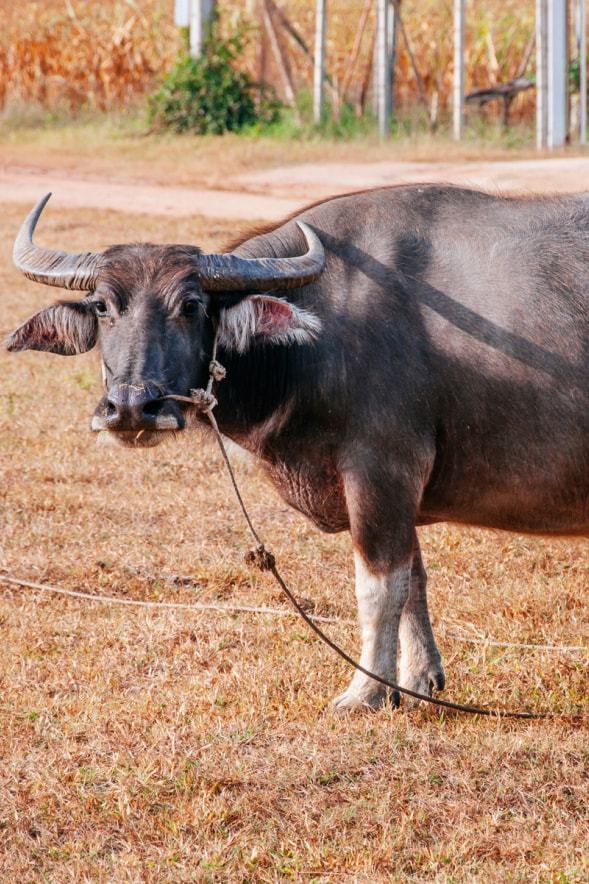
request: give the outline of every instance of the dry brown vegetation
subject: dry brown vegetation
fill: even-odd
[[[32,103],[52,111],[107,110],[126,108],[153,88],[154,80],[166,70],[182,42],[172,22],[173,0],[107,0],[98,4],[87,0],[48,0],[17,3],[0,0],[0,107]],[[413,113],[420,100],[420,92],[408,50],[411,46],[430,109],[433,101],[443,114],[450,101],[452,70],[452,4],[438,0],[403,0],[401,6],[407,39],[399,32],[396,100],[405,115]],[[534,3],[528,0],[474,0],[469,5],[467,34],[468,88],[508,79],[518,73],[533,31]],[[350,58],[365,4],[364,0],[338,0],[329,5],[328,69],[337,104],[347,100],[357,105],[364,81],[369,76],[375,27],[375,6],[373,2],[353,70],[350,66]],[[263,31],[260,7],[235,0],[218,0],[223,29],[229,34],[240,19],[251,35],[246,61],[252,75],[272,83],[282,93],[282,79]],[[311,63],[314,27],[314,5],[300,0],[283,0],[279,5],[310,50],[306,55],[276,20],[279,36],[297,90],[310,89],[312,77]],[[533,96],[521,96],[514,107],[513,118],[531,115]]]
[[[0,42],[0,107],[32,104],[52,111],[107,110],[125,107],[152,88],[155,76],[169,65],[178,45],[178,34],[171,21],[170,4],[152,0],[146,3],[112,2],[98,3],[81,0],[13,4],[5,1],[0,3],[0,15],[4,20]]]
[[[109,607],[0,586],[0,877],[6,881],[400,881],[586,881],[589,876],[588,731],[559,722],[512,723],[439,715],[431,709],[337,719],[328,709],[329,699],[344,686],[349,673],[296,619]],[[77,359],[0,354],[0,571],[94,593],[138,599],[283,604],[270,580],[247,571],[241,558],[248,541],[217,454],[207,441],[193,434],[152,452],[129,453],[96,447],[86,424],[100,391],[95,353]],[[458,642],[456,633],[523,643],[589,644],[587,546],[437,526],[421,532],[435,622],[445,658],[450,697],[499,705],[567,710],[587,704],[587,656]],[[239,474],[253,514],[301,596],[309,598],[318,613],[354,618],[349,538],[322,536],[282,503],[255,471],[240,465]],[[181,221],[75,210],[49,213],[42,223],[41,242],[76,249],[141,238],[197,242],[210,249],[236,233],[231,221],[214,227],[197,217]],[[20,278],[10,266],[11,241],[26,207],[1,206],[0,289],[2,334],[56,294]],[[355,628],[341,623],[328,628],[349,649],[357,647]]]

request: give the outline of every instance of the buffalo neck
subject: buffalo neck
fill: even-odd
[[[225,379],[216,385],[215,395],[218,401],[215,413],[221,431],[247,448],[259,449],[261,428],[269,426],[273,420],[277,426],[278,418],[288,413],[292,417],[308,408],[320,395],[320,390],[312,380],[322,359],[317,345],[285,345],[257,344],[245,353],[241,354],[220,349],[218,357],[227,372]]]

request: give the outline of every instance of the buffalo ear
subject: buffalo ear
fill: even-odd
[[[219,330],[221,345],[244,353],[251,345],[255,339],[262,340],[277,344],[309,343],[317,337],[321,329],[321,321],[315,314],[283,299],[267,295],[253,295],[241,300],[237,305],[224,309],[221,313]]]
[[[74,355],[88,351],[95,345],[97,339],[98,321],[93,308],[86,300],[76,302],[59,302],[35,314],[9,336],[6,342],[7,350],[12,351],[35,350],[46,351],[62,355]]]

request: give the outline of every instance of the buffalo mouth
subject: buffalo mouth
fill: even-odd
[[[90,429],[97,434],[97,442],[102,445],[114,445],[127,448],[142,448],[153,447],[168,439],[172,438],[186,426],[184,411],[177,402],[168,400],[163,396],[156,396],[139,400],[110,398],[108,393],[100,402],[91,420]]]
[[[163,442],[175,437],[180,428],[164,430],[119,430],[97,429],[92,430],[97,433],[97,444],[115,447],[131,448],[135,449],[140,448],[149,448],[157,446]]]

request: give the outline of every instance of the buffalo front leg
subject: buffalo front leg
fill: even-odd
[[[429,615],[427,599],[427,577],[423,564],[418,541],[415,537],[409,594],[400,618],[399,633],[401,650],[400,673],[400,685],[414,691],[431,696],[434,689],[443,690],[445,683],[445,677],[440,654],[435,641]]]
[[[386,486],[376,477],[358,476],[357,473],[346,478],[345,487],[354,551],[357,603],[362,646],[359,663],[367,670],[391,682],[396,682],[397,650],[400,619],[410,591],[415,515],[414,493],[403,484],[388,477]],[[347,690],[334,701],[336,708],[341,711],[364,707],[377,708],[390,698],[397,704],[400,697],[384,685],[360,671],[356,671]]]
[[[387,573],[374,573],[359,552],[355,552],[356,591],[362,646],[359,663],[366,669],[390,681],[396,682],[397,639],[401,615],[409,593],[411,562],[410,557]],[[334,703],[337,709],[342,711],[363,707],[376,709],[390,698],[397,706],[399,701],[398,694],[360,671],[356,671],[347,690],[335,699]]]

